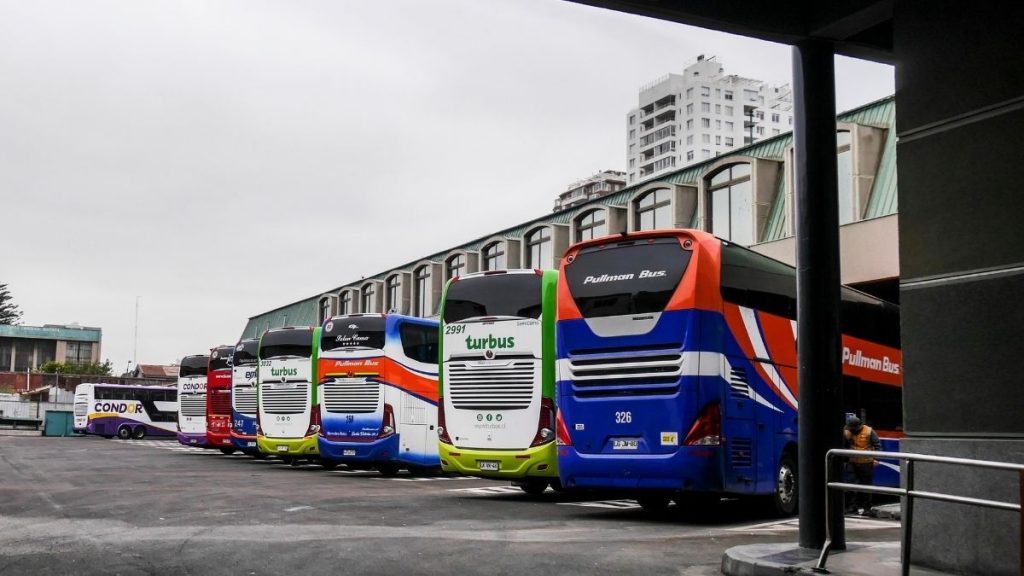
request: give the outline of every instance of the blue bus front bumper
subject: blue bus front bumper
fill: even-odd
[[[626,490],[661,490],[707,492],[721,492],[723,488],[721,469],[720,447],[706,446],[683,447],[670,454],[582,454],[569,446],[559,446],[558,451],[558,465],[561,484],[567,488],[617,489]]]
[[[327,439],[322,436],[318,437],[318,446],[321,458],[342,462],[362,463],[385,462],[397,460],[399,455],[399,440],[397,434],[393,434],[385,438],[368,442],[355,442],[333,441]]]

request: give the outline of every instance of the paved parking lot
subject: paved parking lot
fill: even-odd
[[[440,476],[383,478],[371,471],[325,471],[314,465],[296,467],[179,445],[174,441],[117,441],[91,437],[65,438],[0,437],[0,574],[339,574],[527,574],[679,574],[692,576],[716,574],[725,547],[752,542],[794,542],[795,520],[780,520],[759,514],[748,502],[725,502],[700,515],[673,509],[665,518],[651,518],[632,501],[615,494],[561,494],[550,491],[536,499],[505,483],[469,478]],[[850,520],[851,537],[861,541],[898,539],[897,523],[877,520]]]

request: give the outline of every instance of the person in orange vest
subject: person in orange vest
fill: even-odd
[[[878,435],[870,426],[864,425],[858,417],[850,416],[844,429],[844,435],[847,448],[857,450],[866,450],[877,451],[881,450],[881,444]],[[849,458],[848,463],[851,474],[855,483],[866,485],[873,485],[874,468],[877,464],[875,458],[870,456]],[[848,507],[848,512],[856,511],[859,515],[870,514],[871,508],[871,493],[854,492],[852,496],[852,506]]]

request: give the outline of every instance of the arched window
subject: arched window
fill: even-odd
[[[858,211],[855,206],[853,183],[853,171],[852,144],[851,132],[847,130],[837,131],[837,153],[839,220],[840,225],[855,221],[859,216]]]
[[[596,209],[586,213],[576,219],[576,242],[588,240],[608,235],[608,225],[606,219],[606,211],[602,209]]]
[[[499,241],[488,245],[483,248],[483,270],[498,270],[507,268],[504,247],[504,243]]]
[[[400,296],[400,280],[398,274],[394,274],[386,278],[385,285],[385,312],[399,312]]]
[[[674,227],[671,210],[671,191],[667,189],[658,189],[647,193],[635,201],[636,225],[637,230],[650,230]]]
[[[461,275],[465,270],[467,265],[466,260],[466,256],[463,254],[458,254],[450,257],[446,262],[446,274],[445,276],[446,280]]]
[[[713,235],[747,247],[754,243],[753,199],[751,177],[751,165],[747,163],[729,165],[714,174],[708,179],[708,189],[710,204],[711,224],[710,228]]]
[[[373,308],[374,292],[375,294],[373,283],[368,283],[361,288],[360,297],[360,309],[362,313],[370,313],[375,311]]]
[[[343,290],[339,295],[339,314],[344,315],[352,313],[351,304],[352,298],[351,293],[347,290]]]
[[[429,316],[431,312],[430,307],[430,290],[429,288],[430,270],[428,265],[422,265],[414,271],[414,307],[413,314],[419,316]]]
[[[324,297],[320,299],[319,306],[319,322],[317,323],[322,323],[326,320],[332,316],[331,303],[331,299],[328,297]]]
[[[552,250],[551,229],[548,227],[542,227],[534,230],[526,235],[527,261],[525,266],[535,268],[543,268],[552,266]]]

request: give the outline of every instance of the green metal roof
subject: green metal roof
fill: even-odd
[[[536,225],[569,224],[573,216],[597,206],[627,207],[631,197],[640,189],[654,183],[662,183],[687,186],[697,186],[700,179],[709,168],[723,157],[742,156],[783,162],[793,134],[788,132],[731,151],[724,155],[685,167],[656,179],[640,182],[607,196],[576,205],[488,235],[414,261],[388,269],[375,275],[320,292],[314,296],[250,318],[243,333],[245,337],[257,335],[268,326],[273,327],[284,326],[285,317],[290,325],[314,324],[316,320],[318,299],[324,293],[335,293],[346,287],[354,287],[369,279],[383,280],[394,271],[410,269],[422,261],[443,262],[447,255],[456,251],[479,251],[491,238],[519,239]],[[837,115],[837,122],[872,126],[887,129],[885,146],[864,218],[872,218],[896,213],[897,207],[895,129],[895,98],[891,96]],[[785,181],[781,170],[772,207],[761,242],[782,239],[785,233]],[[689,226],[696,226],[696,215]]]

